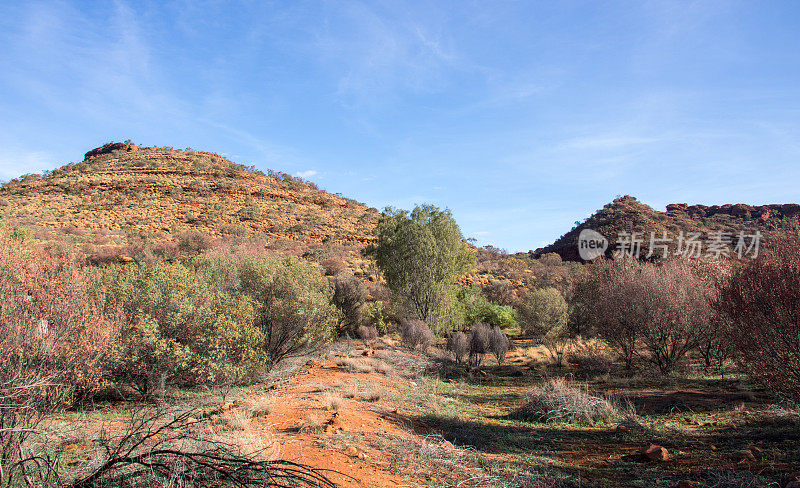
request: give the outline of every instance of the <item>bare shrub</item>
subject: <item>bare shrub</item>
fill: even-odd
[[[367,290],[359,280],[352,276],[337,276],[331,279],[334,290],[332,302],[341,312],[341,316],[339,322],[339,329],[345,332],[352,333],[357,330],[365,321],[365,313],[367,294]]]
[[[612,365],[612,360],[607,350],[603,347],[595,343],[575,343],[574,347],[571,351],[569,357],[569,362],[575,365],[578,369],[587,374],[592,375],[597,375],[609,373]]]
[[[47,460],[42,458],[29,458],[24,465],[30,486],[67,486],[71,488],[98,488],[115,487],[124,488],[165,486],[238,488],[272,486],[279,480],[280,486],[315,487],[332,487],[336,486],[314,469],[300,464],[270,459],[273,452],[261,436],[250,433],[236,433],[233,437],[227,435],[217,438],[202,434],[190,425],[191,412],[177,415],[160,412],[152,415],[138,416],[132,419],[123,433],[117,436],[100,439],[100,458],[88,466],[88,474],[68,484],[55,480],[50,483],[40,482],[43,465]]]
[[[368,341],[376,339],[378,336],[378,329],[374,326],[365,326],[363,325],[358,327],[356,331],[357,336],[364,341]]]
[[[526,404],[516,411],[516,415],[527,420],[551,422],[557,422],[561,421],[594,424],[598,422],[611,421],[621,416],[619,410],[607,399],[589,394],[587,390],[572,386],[562,379],[553,379],[541,385],[536,386],[529,392]]]
[[[708,331],[712,317],[710,304],[712,288],[686,260],[672,259],[653,264],[632,259],[618,259],[614,261],[602,260],[592,265],[593,270],[581,286],[587,296],[585,304],[596,333],[619,351],[629,371],[632,367],[639,345],[643,345],[648,353],[644,358],[653,364],[663,374],[672,373],[689,351],[697,347],[703,331]]]
[[[327,276],[335,276],[341,273],[346,270],[347,266],[341,259],[335,258],[330,258],[323,260],[321,264]]]
[[[400,331],[403,342],[410,348],[415,349],[425,350],[435,341],[435,337],[429,327],[423,322],[420,320],[410,319],[402,321]]]
[[[489,333],[489,349],[495,357],[498,363],[501,364],[507,353],[509,348],[509,340],[508,338],[499,327],[495,326]]]
[[[779,395],[800,400],[800,235],[795,231],[782,236],[775,236],[770,247],[754,260],[744,263],[733,271],[731,277],[721,288],[717,307],[729,321],[725,330],[735,357],[744,370],[755,380]]]
[[[214,246],[214,241],[212,237],[197,231],[187,231],[180,234],[178,238],[177,247],[178,251],[185,254],[195,254],[211,248]]]
[[[170,260],[176,259],[179,255],[178,243],[170,240],[162,240],[154,245],[153,250],[153,254],[163,259]]]
[[[687,260],[673,259],[662,262],[658,265],[646,263],[642,265],[638,274],[639,298],[639,317],[642,326],[641,339],[648,352],[647,360],[657,367],[662,374],[668,374],[674,371],[689,351],[696,349],[701,331],[705,330],[711,319],[711,290],[698,276]]]
[[[469,347],[470,365],[474,367],[480,367],[485,354],[489,352],[490,342],[489,343],[490,329],[485,323],[477,323],[472,326],[469,338]]]
[[[455,361],[459,364],[463,363],[469,352],[469,341],[467,335],[462,332],[453,332],[447,335],[447,350],[453,354]]]

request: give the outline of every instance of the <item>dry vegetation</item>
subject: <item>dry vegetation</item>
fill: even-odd
[[[289,176],[240,167],[214,154],[120,144],[91,152],[82,163],[12,181],[0,190],[2,220],[31,226],[0,228],[0,486],[326,486],[341,485],[484,487],[773,487],[800,465],[800,308],[800,236],[771,227],[773,239],[758,258],[744,262],[600,260],[587,266],[564,261],[556,254],[512,256],[496,248],[469,249],[449,213],[430,207],[389,214],[378,225],[378,213]],[[389,232],[406,225],[424,241],[428,225],[446,230],[448,249],[429,249],[425,259],[405,260],[378,245],[361,254],[376,228]],[[624,197],[598,217],[650,215]],[[382,271],[394,270],[385,288],[370,256],[377,256]],[[90,258],[77,252],[63,242],[77,243]],[[654,226],[672,222],[651,214]]]

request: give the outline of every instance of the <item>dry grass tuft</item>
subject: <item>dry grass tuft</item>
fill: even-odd
[[[394,368],[392,366],[381,361],[373,361],[375,372],[386,375],[389,375],[395,372]]]
[[[325,396],[324,401],[326,408],[330,411],[337,411],[341,406],[343,398],[339,396],[333,394],[329,394]]]
[[[272,412],[274,407],[274,401],[269,397],[259,397],[247,401],[244,406],[244,410],[250,418],[266,416]]]
[[[554,422],[562,421],[593,424],[598,422],[611,421],[621,418],[622,414],[609,399],[590,395],[586,389],[572,386],[562,379],[553,379],[541,385],[534,387],[528,395],[527,403],[516,411],[517,416],[527,420]]]
[[[354,359],[350,358],[345,358],[338,361],[336,365],[350,372],[368,374],[373,372],[374,368],[370,361]]]
[[[358,393],[358,388],[354,385],[348,385],[342,392],[342,396],[343,398],[352,399],[356,397]]]
[[[312,414],[308,414],[300,423],[298,428],[299,432],[307,434],[320,433],[324,431],[324,424],[316,415]]]
[[[233,409],[228,411],[223,415],[221,417],[222,424],[227,428],[233,430],[244,431],[249,427],[251,418],[248,412],[242,409]]]
[[[376,388],[371,388],[361,393],[359,400],[370,402],[375,402],[381,399],[382,395],[382,392]]]

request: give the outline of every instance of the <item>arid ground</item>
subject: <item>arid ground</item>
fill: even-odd
[[[737,378],[690,375],[689,379],[588,375],[571,365],[556,367],[541,349],[518,340],[502,367],[487,360],[482,369],[471,371],[454,363],[435,347],[427,353],[410,350],[385,337],[371,343],[342,341],[324,351],[295,361],[256,385],[241,389],[174,392],[165,402],[198,411],[192,422],[212,435],[223,436],[260,455],[302,463],[321,470],[339,486],[400,487],[433,486],[464,487],[566,487],[593,486],[668,487],[681,486],[744,487],[776,486],[800,462],[800,412],[781,408]],[[621,418],[593,423],[551,420],[529,421],[516,415],[531,387],[557,375],[590,393],[610,400],[621,411]],[[83,413],[69,413],[56,419],[50,428],[61,432],[61,454],[67,465],[78,466],[91,459],[95,448],[91,438],[122,427],[131,403],[112,402]],[[641,452],[652,444],[666,449],[666,455],[651,460]]]

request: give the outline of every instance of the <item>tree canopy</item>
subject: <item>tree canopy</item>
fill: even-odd
[[[475,268],[475,256],[465,242],[459,227],[448,209],[443,210],[431,205],[420,205],[410,212],[387,207],[378,225],[378,242],[367,250],[374,255],[390,289],[397,295],[418,318],[432,325],[434,330],[440,333],[444,331],[448,322],[447,317],[453,303],[458,279]]]

